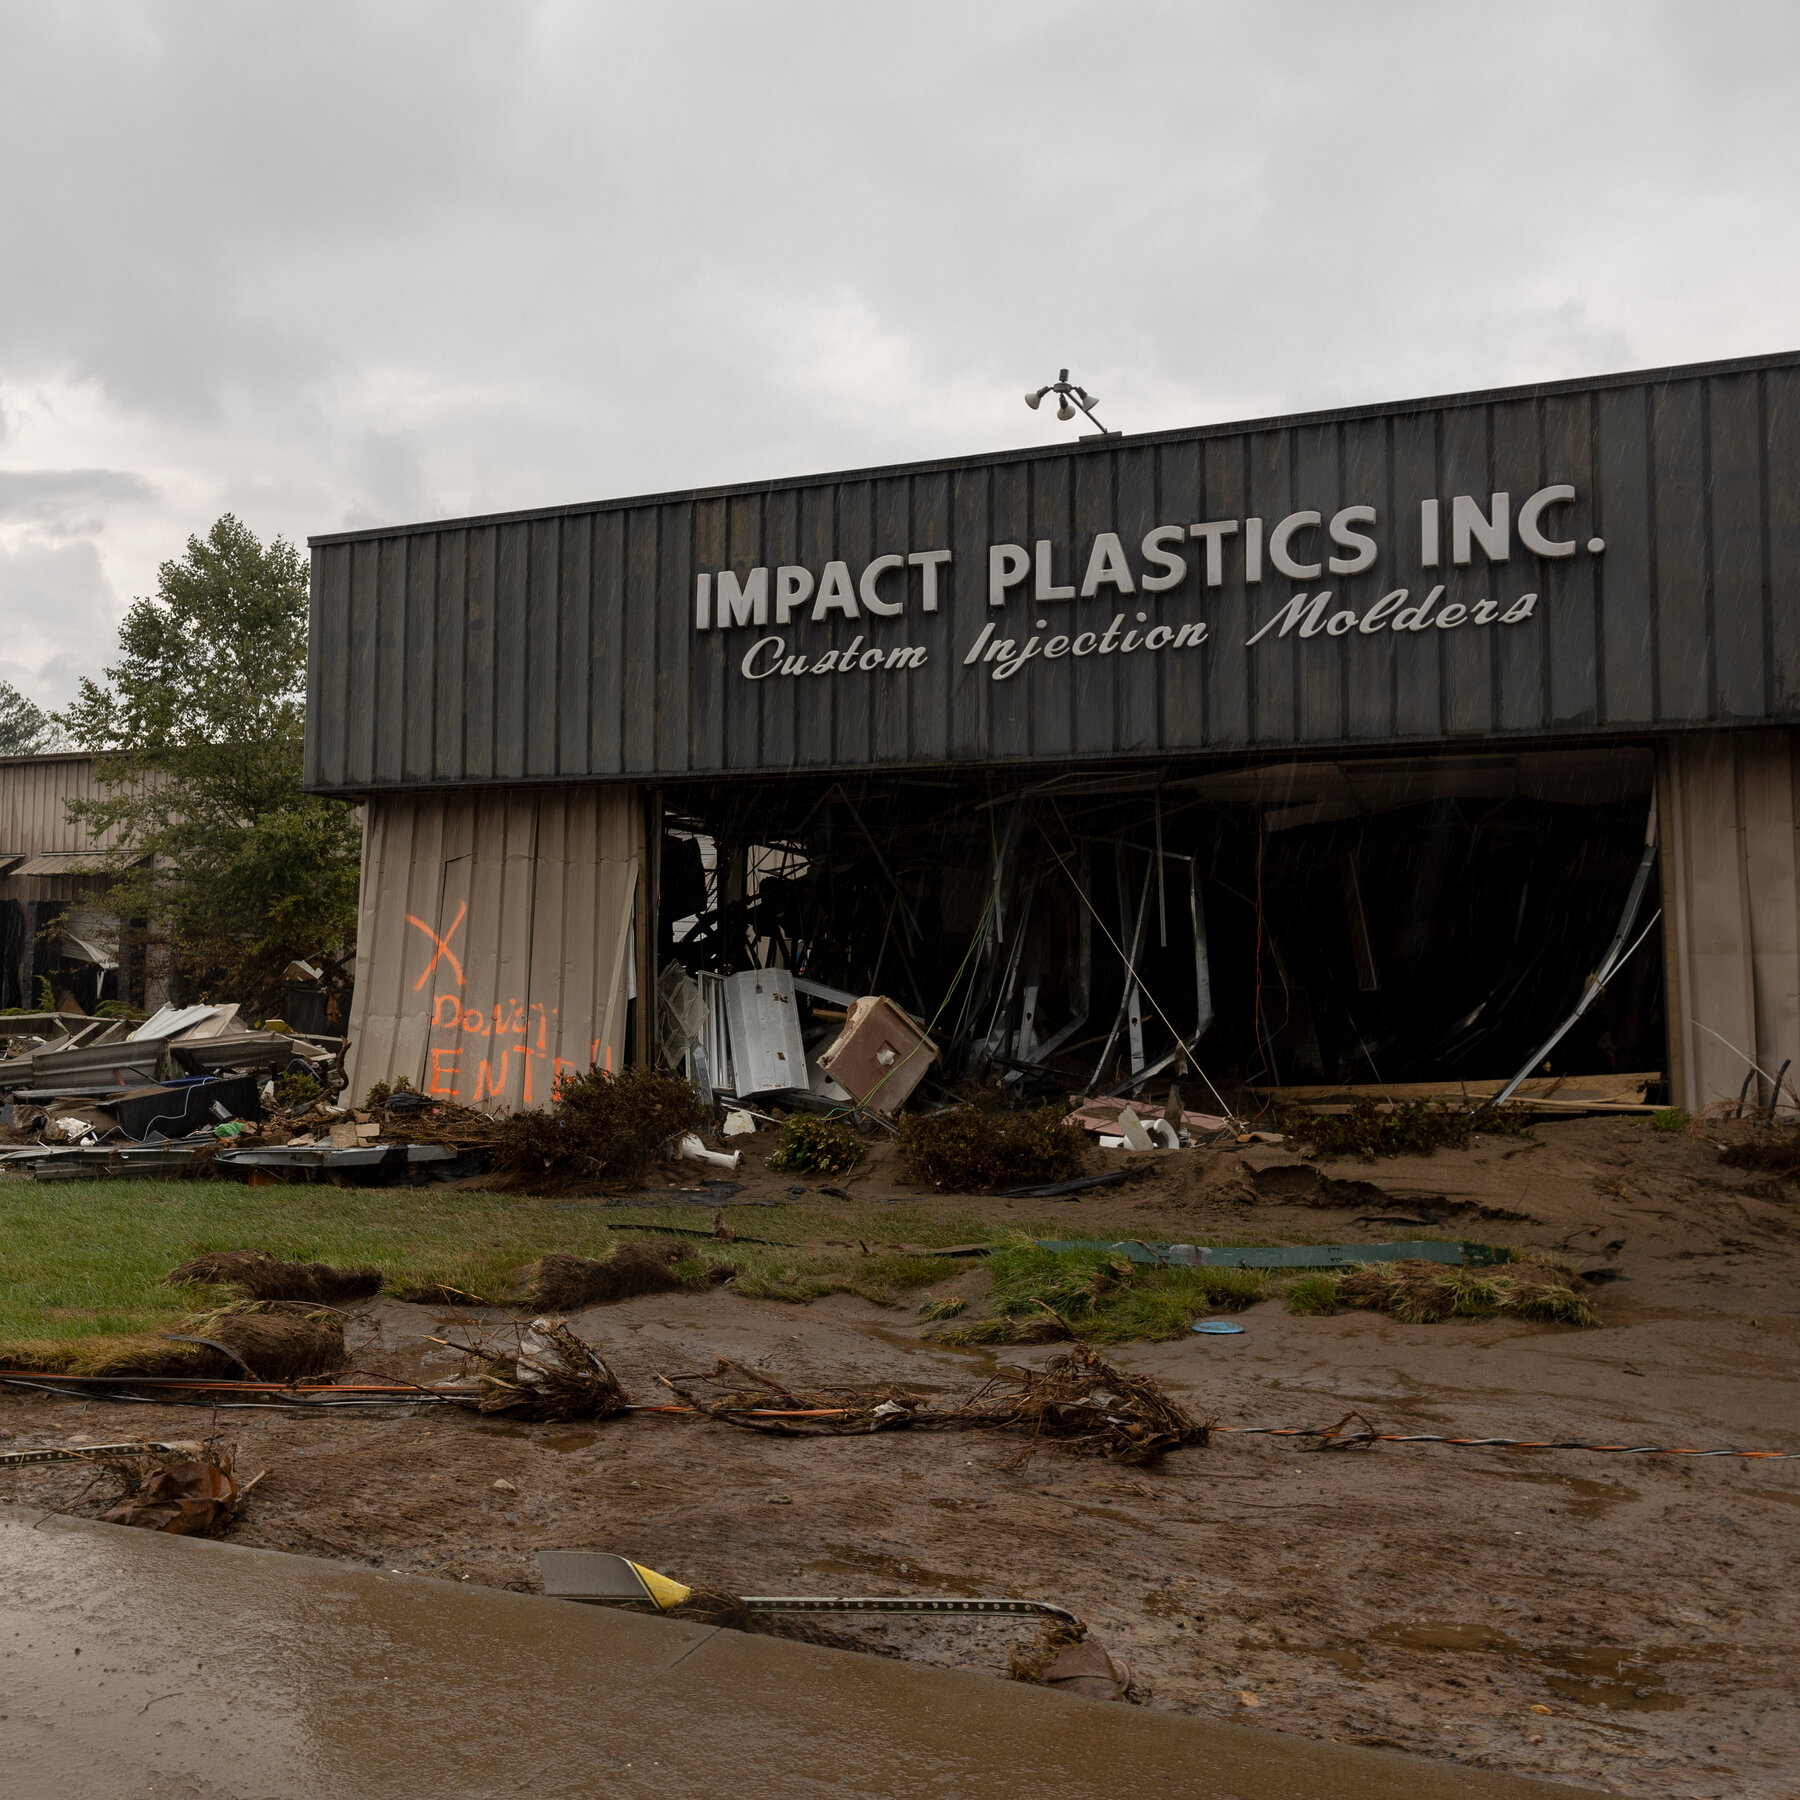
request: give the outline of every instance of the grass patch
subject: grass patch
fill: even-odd
[[[1659,1109],[1652,1114],[1651,1121],[1653,1130],[1664,1133],[1678,1133],[1684,1131],[1691,1122],[1691,1115],[1683,1109],[1671,1107]]]
[[[941,1341],[959,1343],[1017,1343],[1062,1334],[1059,1326],[1089,1342],[1164,1341],[1181,1335],[1205,1312],[1243,1309],[1266,1295],[1270,1277],[1258,1270],[1145,1266],[1106,1250],[1051,1251],[1029,1243],[1011,1243],[989,1256],[991,1317],[939,1333]]]
[[[1385,1108],[1368,1099],[1360,1099],[1346,1113],[1290,1113],[1282,1122],[1284,1134],[1311,1147],[1322,1157],[1356,1157],[1369,1161],[1379,1156],[1430,1155],[1440,1148],[1467,1149],[1471,1135],[1529,1136],[1528,1118],[1510,1107],[1477,1109],[1435,1101],[1418,1100]]]
[[[1349,1309],[1381,1311],[1405,1323],[1434,1323],[1457,1317],[1479,1319],[1503,1317],[1581,1327],[1597,1327],[1601,1320],[1576,1286],[1578,1279],[1565,1265],[1541,1258],[1531,1258],[1498,1268],[1468,1268],[1417,1261],[1360,1264],[1346,1269],[1311,1273],[1288,1285],[1288,1310],[1303,1314],[1326,1314]]]
[[[108,1181],[53,1183],[0,1178],[0,1242],[7,1248],[0,1272],[0,1338],[69,1339],[175,1329],[173,1321],[233,1295],[225,1288],[162,1285],[170,1270],[202,1253],[255,1247],[287,1259],[373,1266],[390,1287],[436,1285],[476,1297],[504,1292],[508,1272],[549,1252],[603,1258],[620,1238],[614,1227],[636,1222],[693,1228],[707,1219],[697,1208],[559,1208],[553,1202],[431,1189],[344,1189],[323,1185],[252,1188],[229,1183]],[[819,1228],[809,1217],[774,1208],[756,1210],[757,1235],[782,1236]],[[695,1240],[698,1255],[750,1266],[780,1251],[751,1254],[751,1247]]]

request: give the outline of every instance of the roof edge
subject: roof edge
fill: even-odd
[[[423,534],[791,490],[831,483],[980,468],[1075,453],[1144,447],[1473,405],[1502,403],[1631,386],[1800,366],[1800,349],[1700,363],[1659,367],[1484,390],[1476,390],[1147,432],[892,464],[879,465],[678,490],[312,535],[307,541],[310,548]]]

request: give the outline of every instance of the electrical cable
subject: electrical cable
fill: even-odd
[[[1442,1434],[1405,1434],[1368,1432],[1340,1432],[1337,1428],[1257,1427],[1215,1425],[1210,1428],[1217,1433],[1317,1438],[1342,1446],[1381,1442],[1408,1443],[1439,1443],[1456,1447],[1493,1447],[1592,1451],[1600,1453],[1644,1454],[1777,1460],[1800,1459],[1800,1452],[1722,1448],[1709,1449],[1602,1443],[1573,1440],[1527,1440],[1493,1437],[1485,1438],[1459,1437]]]

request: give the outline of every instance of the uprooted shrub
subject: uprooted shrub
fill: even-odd
[[[1346,1309],[1381,1311],[1404,1323],[1436,1323],[1455,1317],[1480,1318],[1506,1317],[1582,1327],[1599,1326],[1600,1318],[1579,1290],[1580,1277],[1563,1264],[1541,1257],[1531,1257],[1497,1267],[1472,1268],[1417,1260],[1358,1264],[1342,1269],[1309,1273],[1288,1289],[1288,1309],[1301,1313],[1330,1313]]]
[[[949,1343],[1038,1343],[1080,1338],[1090,1342],[1161,1341],[1179,1336],[1204,1312],[1246,1308],[1264,1295],[1269,1279],[1255,1270],[1139,1264],[1110,1249],[1055,1251],[1027,1242],[1002,1246],[986,1260],[990,1279],[989,1318],[940,1330],[933,1335]]]
[[[611,1418],[626,1411],[629,1401],[617,1378],[599,1355],[558,1319],[538,1317],[522,1328],[514,1327],[511,1345],[486,1337],[470,1349],[479,1366],[477,1411],[545,1422]]]
[[[1384,1107],[1369,1099],[1358,1099],[1346,1113],[1295,1112],[1283,1119],[1282,1130],[1289,1138],[1310,1146],[1322,1157],[1357,1157],[1369,1161],[1378,1156],[1429,1155],[1439,1148],[1467,1149],[1472,1133],[1511,1136],[1528,1135],[1528,1119],[1510,1107],[1476,1109],[1437,1101],[1417,1100]]]
[[[603,1260],[558,1253],[544,1255],[515,1273],[515,1302],[540,1313],[564,1313],[645,1293],[703,1289],[731,1278],[739,1272],[734,1265],[707,1262],[690,1246],[675,1240],[620,1242]]]
[[[661,1146],[672,1137],[702,1129],[709,1118],[697,1089],[683,1077],[667,1069],[632,1067],[610,1074],[597,1069],[563,1075],[555,1085],[553,1107],[547,1111],[520,1111],[499,1121],[488,1153],[493,1169],[529,1186],[561,1186],[581,1180],[628,1185],[642,1181]]]
[[[1032,1109],[1008,1112],[965,1106],[934,1114],[908,1113],[900,1121],[898,1141],[903,1162],[910,1175],[943,1191],[974,1192],[1052,1182],[1081,1175],[1090,1144],[1089,1133],[1065,1123],[1062,1108],[1049,1104]]]
[[[227,1286],[244,1299],[298,1301],[322,1304],[338,1304],[373,1296],[382,1284],[382,1273],[371,1267],[343,1267],[317,1262],[285,1261],[253,1248],[205,1253],[175,1268],[165,1279],[165,1285],[204,1284]]]
[[[789,1116],[783,1123],[781,1144],[768,1159],[769,1168],[778,1172],[841,1175],[855,1167],[865,1157],[865,1147],[856,1129],[843,1119],[798,1113]]]

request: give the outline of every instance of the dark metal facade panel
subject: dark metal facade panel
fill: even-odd
[[[942,764],[999,765],[1620,733],[1711,724],[1800,724],[1800,356],[1791,355],[898,467],[314,539],[307,780],[336,792]],[[1538,527],[1572,554],[1539,555],[1521,537],[1526,500],[1561,483],[1576,497],[1544,501]],[[724,574],[743,620],[699,629],[697,579],[708,576],[714,620],[724,620]],[[1170,587],[1146,537],[1158,529],[1186,572]],[[927,568],[879,559],[935,553],[936,610],[926,611]],[[990,605],[990,551],[1018,578]],[[811,590],[783,620],[784,569]],[[1373,564],[1356,568],[1358,533],[1376,541]],[[1205,642],[1175,646],[1174,631],[1202,624]]]

